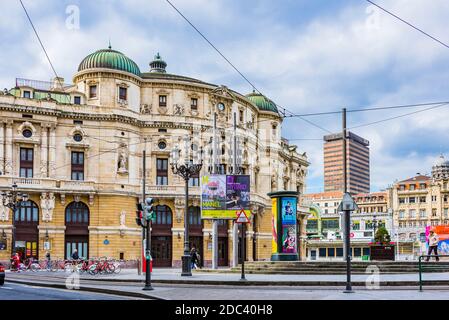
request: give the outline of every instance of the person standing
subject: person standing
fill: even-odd
[[[191,251],[190,250],[191,262],[191,269],[196,269],[197,267],[197,257],[198,259],[197,254],[196,248],[193,244]]]
[[[49,270],[51,269],[51,256],[49,251],[47,251],[46,256],[47,262],[46,269]]]
[[[426,260],[426,262],[428,262],[433,251],[435,253],[436,261],[439,261],[438,250],[439,237],[438,236],[434,231],[435,230],[431,230],[430,233],[428,243],[429,241],[429,245],[428,254]]]
[[[72,256],[71,256],[73,260],[78,260],[79,258],[78,252],[77,249],[75,249],[72,254]]]

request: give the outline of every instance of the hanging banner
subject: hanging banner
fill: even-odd
[[[202,219],[236,219],[236,211],[243,209],[248,217],[250,217],[250,210],[249,206],[250,202],[250,179],[249,175],[208,175],[201,178],[201,205]]]

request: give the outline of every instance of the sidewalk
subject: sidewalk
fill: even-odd
[[[246,281],[240,281],[241,275],[237,273],[218,273],[204,272],[194,270],[191,277],[181,276],[181,269],[166,268],[168,269],[153,269],[151,276],[152,283],[183,284],[222,285],[245,286],[340,286],[346,283],[346,275],[342,274],[334,275],[325,274],[301,275],[271,274],[245,274]],[[399,274],[371,274],[356,274],[351,277],[354,285],[364,286],[368,283],[379,283],[380,286],[417,286],[419,279],[419,273]],[[81,274],[79,279],[93,281],[102,281],[124,283],[139,283],[145,281],[145,274],[138,275],[136,269],[123,269],[120,274],[104,275],[98,275],[94,276],[87,274]],[[423,273],[423,280],[426,285],[449,285],[449,273]],[[36,279],[43,277],[60,278],[67,278],[66,272],[48,272],[42,271],[34,273],[33,272],[21,273],[27,277],[32,277]]]

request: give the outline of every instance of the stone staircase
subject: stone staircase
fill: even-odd
[[[259,261],[255,262],[245,262],[245,273],[252,274],[346,274],[346,263],[342,261],[335,262],[320,262],[302,261],[290,262]],[[351,265],[353,274],[361,274],[372,273],[377,267],[381,274],[418,273],[418,261],[387,261],[353,261]],[[426,268],[425,272],[449,272],[449,260],[437,262],[422,262],[427,267],[431,266],[433,268]],[[241,272],[241,264],[236,267],[231,269],[231,272]]]

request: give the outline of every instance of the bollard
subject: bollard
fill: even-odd
[[[140,277],[141,273],[141,260],[139,259],[137,259],[137,264],[138,274]]]

